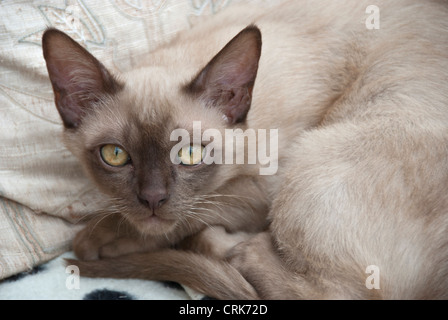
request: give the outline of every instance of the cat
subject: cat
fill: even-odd
[[[113,204],[89,223],[74,239],[74,250],[79,260],[68,261],[80,266],[81,275],[176,281],[213,297],[221,299],[425,299],[448,298],[448,196],[444,188],[448,185],[448,7],[444,1],[376,1],[373,10],[370,1],[288,1],[270,10],[249,5],[233,6],[176,37],[172,42],[149,54],[142,66],[122,75],[113,75],[93,56],[60,31],[51,28],[43,35],[43,51],[55,96],[55,103],[64,124],[64,141],[99,189],[110,196]],[[273,175],[259,175],[260,164],[205,164],[200,161],[174,165],[168,154],[177,141],[170,141],[170,132],[181,127],[191,133],[194,121],[200,121],[203,129],[278,129],[278,145],[265,147],[278,152],[278,172]]]

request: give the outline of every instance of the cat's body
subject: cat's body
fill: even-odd
[[[75,249],[81,259],[117,256],[128,252],[150,251],[106,260],[80,261],[81,272],[93,276],[136,277],[178,281],[219,298],[448,298],[448,196],[444,188],[448,185],[448,90],[448,3],[441,1],[381,1],[376,4],[380,11],[380,30],[366,29],[368,1],[326,2],[292,1],[273,10],[258,11],[244,7],[231,8],[149,55],[144,67],[124,75],[117,81],[95,63],[86,64],[71,86],[75,99],[78,91],[95,92],[66,103],[59,97],[71,90],[59,87],[70,82],[55,61],[64,57],[52,43],[67,42],[51,30],[44,39],[44,49],[56,96],[56,103],[66,126],[65,139],[68,147],[79,158],[94,181],[117,202],[129,225],[118,232],[122,219],[114,215],[92,222],[75,240]],[[203,129],[247,128],[278,129],[278,174],[262,176],[255,165],[215,165],[192,168],[174,168],[169,159],[169,132],[179,127],[192,130],[193,121],[201,121]],[[120,145],[130,154],[133,163],[117,168],[103,168],[98,157],[98,148],[106,144]],[[259,232],[265,229],[269,211],[270,229],[228,251],[247,236],[230,235],[209,229],[180,243],[183,238],[194,235],[208,226],[222,226],[229,232]],[[380,289],[370,289],[366,287],[369,265],[380,271]],[[256,27],[248,27],[220,51],[236,34],[252,22],[260,29],[263,45]],[[82,84],[77,80],[83,76],[98,80]],[[162,249],[176,244],[190,251]],[[80,111],[70,112],[76,104],[83,105]],[[79,65],[78,54],[70,57]]]

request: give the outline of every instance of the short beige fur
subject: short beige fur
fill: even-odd
[[[296,1],[265,11],[247,7],[232,7],[195,29],[182,34],[171,43],[149,55],[144,67],[118,77],[125,89],[101,102],[109,107],[91,113],[77,131],[65,130],[66,145],[84,162],[86,147],[113,122],[117,128],[125,127],[130,118],[128,110],[118,106],[132,102],[132,112],[148,123],[167,114],[174,123],[190,130],[193,121],[199,120],[208,127],[222,129],[229,127],[218,108],[207,108],[203,100],[184,92],[184,88],[213,57],[239,32],[252,23],[261,30],[262,48],[250,109],[241,128],[279,129],[279,170],[275,176],[259,176],[257,166],[223,165],[208,183],[206,194],[217,196],[225,208],[201,204],[214,215],[207,215],[199,222],[193,218],[168,228],[163,236],[156,233],[156,228],[139,226],[138,231],[124,240],[117,237],[116,221],[91,237],[108,218],[91,223],[76,239],[75,249],[81,259],[111,258],[102,260],[77,261],[85,275],[127,277],[178,281],[217,298],[311,299],[407,299],[448,298],[448,119],[448,5],[446,1],[375,1],[380,13],[380,29],[368,30],[365,24],[368,15],[365,11],[370,1]],[[380,273],[380,289],[366,289],[366,267],[376,265]],[[250,235],[234,237],[238,231],[259,233],[245,242]],[[207,225],[216,226],[216,233],[207,229],[194,238]],[[113,259],[121,254],[137,251],[141,252]],[[177,243],[178,249],[162,249]],[[141,242],[141,234],[152,241]],[[267,220],[271,225],[263,232]]]

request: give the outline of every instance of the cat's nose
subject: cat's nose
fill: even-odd
[[[165,189],[160,189],[156,190],[146,190],[142,192],[141,193],[139,197],[140,201],[146,205],[152,210],[154,210],[160,208],[163,204],[167,202],[169,195]]]

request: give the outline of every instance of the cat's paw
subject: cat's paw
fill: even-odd
[[[206,228],[198,233],[188,237],[180,242],[177,246],[179,249],[192,251],[217,258],[224,258],[226,254],[231,248],[244,241],[249,239],[254,235],[249,233],[243,232],[231,233],[227,232],[225,228],[221,226],[212,226]]]
[[[98,239],[91,239],[89,233],[85,228],[79,232],[75,237],[72,244],[73,250],[76,256],[81,260],[94,260],[99,259],[99,249],[100,247]]]
[[[87,226],[76,235],[73,241],[73,250],[78,259],[83,260],[96,260],[102,258],[110,258],[138,251],[145,251],[150,249],[152,245],[147,243],[138,232],[117,214],[116,215],[100,216],[88,222]]]
[[[241,273],[245,278],[266,263],[266,259],[268,259],[273,252],[270,235],[266,232],[264,232],[256,235],[248,240],[241,242],[228,251],[226,255],[226,260]]]

